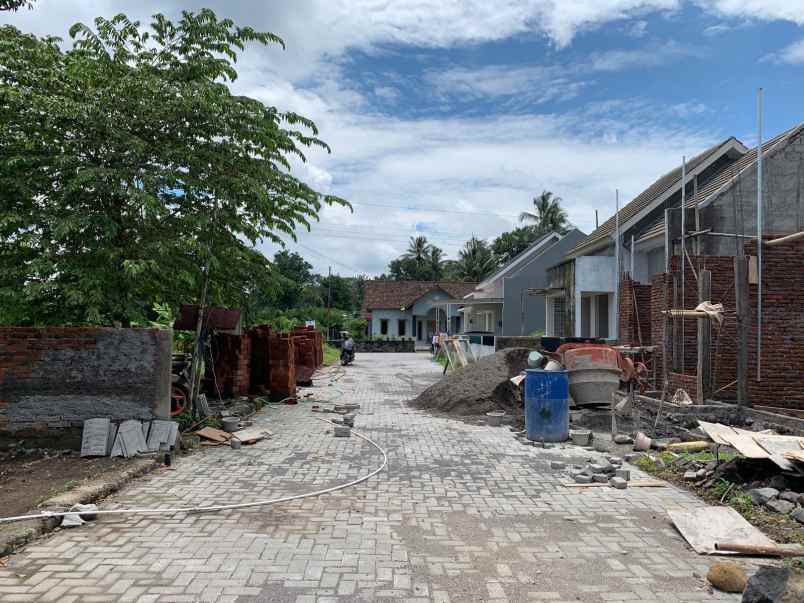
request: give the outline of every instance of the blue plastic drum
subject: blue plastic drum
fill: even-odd
[[[569,395],[568,374],[567,370],[551,371],[536,369],[528,369],[525,381],[525,418],[527,437],[531,441],[562,442],[569,439]]]

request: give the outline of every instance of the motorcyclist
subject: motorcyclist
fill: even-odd
[[[342,347],[342,360],[345,364],[354,360],[354,341],[350,333],[344,331],[343,335],[344,337]]]

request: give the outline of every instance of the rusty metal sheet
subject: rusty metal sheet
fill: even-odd
[[[207,329],[226,331],[233,331],[239,328],[241,317],[241,310],[217,307],[208,307],[205,312],[205,325]],[[176,330],[195,331],[198,318],[198,305],[181,304],[180,308],[179,315],[172,327]]]

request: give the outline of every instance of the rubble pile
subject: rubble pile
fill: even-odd
[[[491,411],[502,410],[514,414],[523,414],[521,391],[509,379],[527,368],[527,361],[530,350],[526,348],[509,348],[480,359],[476,362],[447,374],[444,378],[422,392],[411,404],[417,408],[434,410],[462,415],[478,415]]]

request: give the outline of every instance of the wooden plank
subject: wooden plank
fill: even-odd
[[[716,443],[724,445],[730,445],[725,436],[737,434],[731,427],[717,423],[711,423],[699,420],[698,423],[702,430]]]
[[[711,394],[711,320],[701,318],[698,322],[697,361],[697,403],[702,405]],[[698,278],[699,289],[698,296],[699,303],[707,301],[711,302],[711,271],[702,269]]]
[[[734,257],[735,294],[737,337],[737,398],[738,406],[751,406],[748,397],[748,335],[750,324],[750,308],[748,284],[748,273],[746,260],[744,256]]]
[[[771,546],[747,545],[743,543],[720,542],[716,542],[715,545],[718,552],[731,552],[755,556],[790,557],[795,557],[804,556],[804,548],[796,546],[795,548],[785,548],[778,546]]]
[[[710,506],[688,511],[682,511],[672,510],[667,512],[670,518],[683,537],[698,554],[735,554],[730,551],[718,551],[715,545],[719,542],[739,542],[745,545],[772,547],[776,544],[756,528],[749,523],[735,510],[729,507],[714,507]]]
[[[738,433],[731,435],[722,435],[726,439],[729,445],[733,447],[744,457],[754,459],[767,459],[770,455],[760,446],[753,440],[753,433]]]
[[[256,443],[271,436],[272,435],[270,431],[266,429],[251,428],[236,432],[232,434],[234,438],[240,440],[245,445],[255,444]]]
[[[210,427],[205,427],[195,432],[195,434],[207,440],[217,443],[224,443],[232,438],[232,434],[221,430]]]

